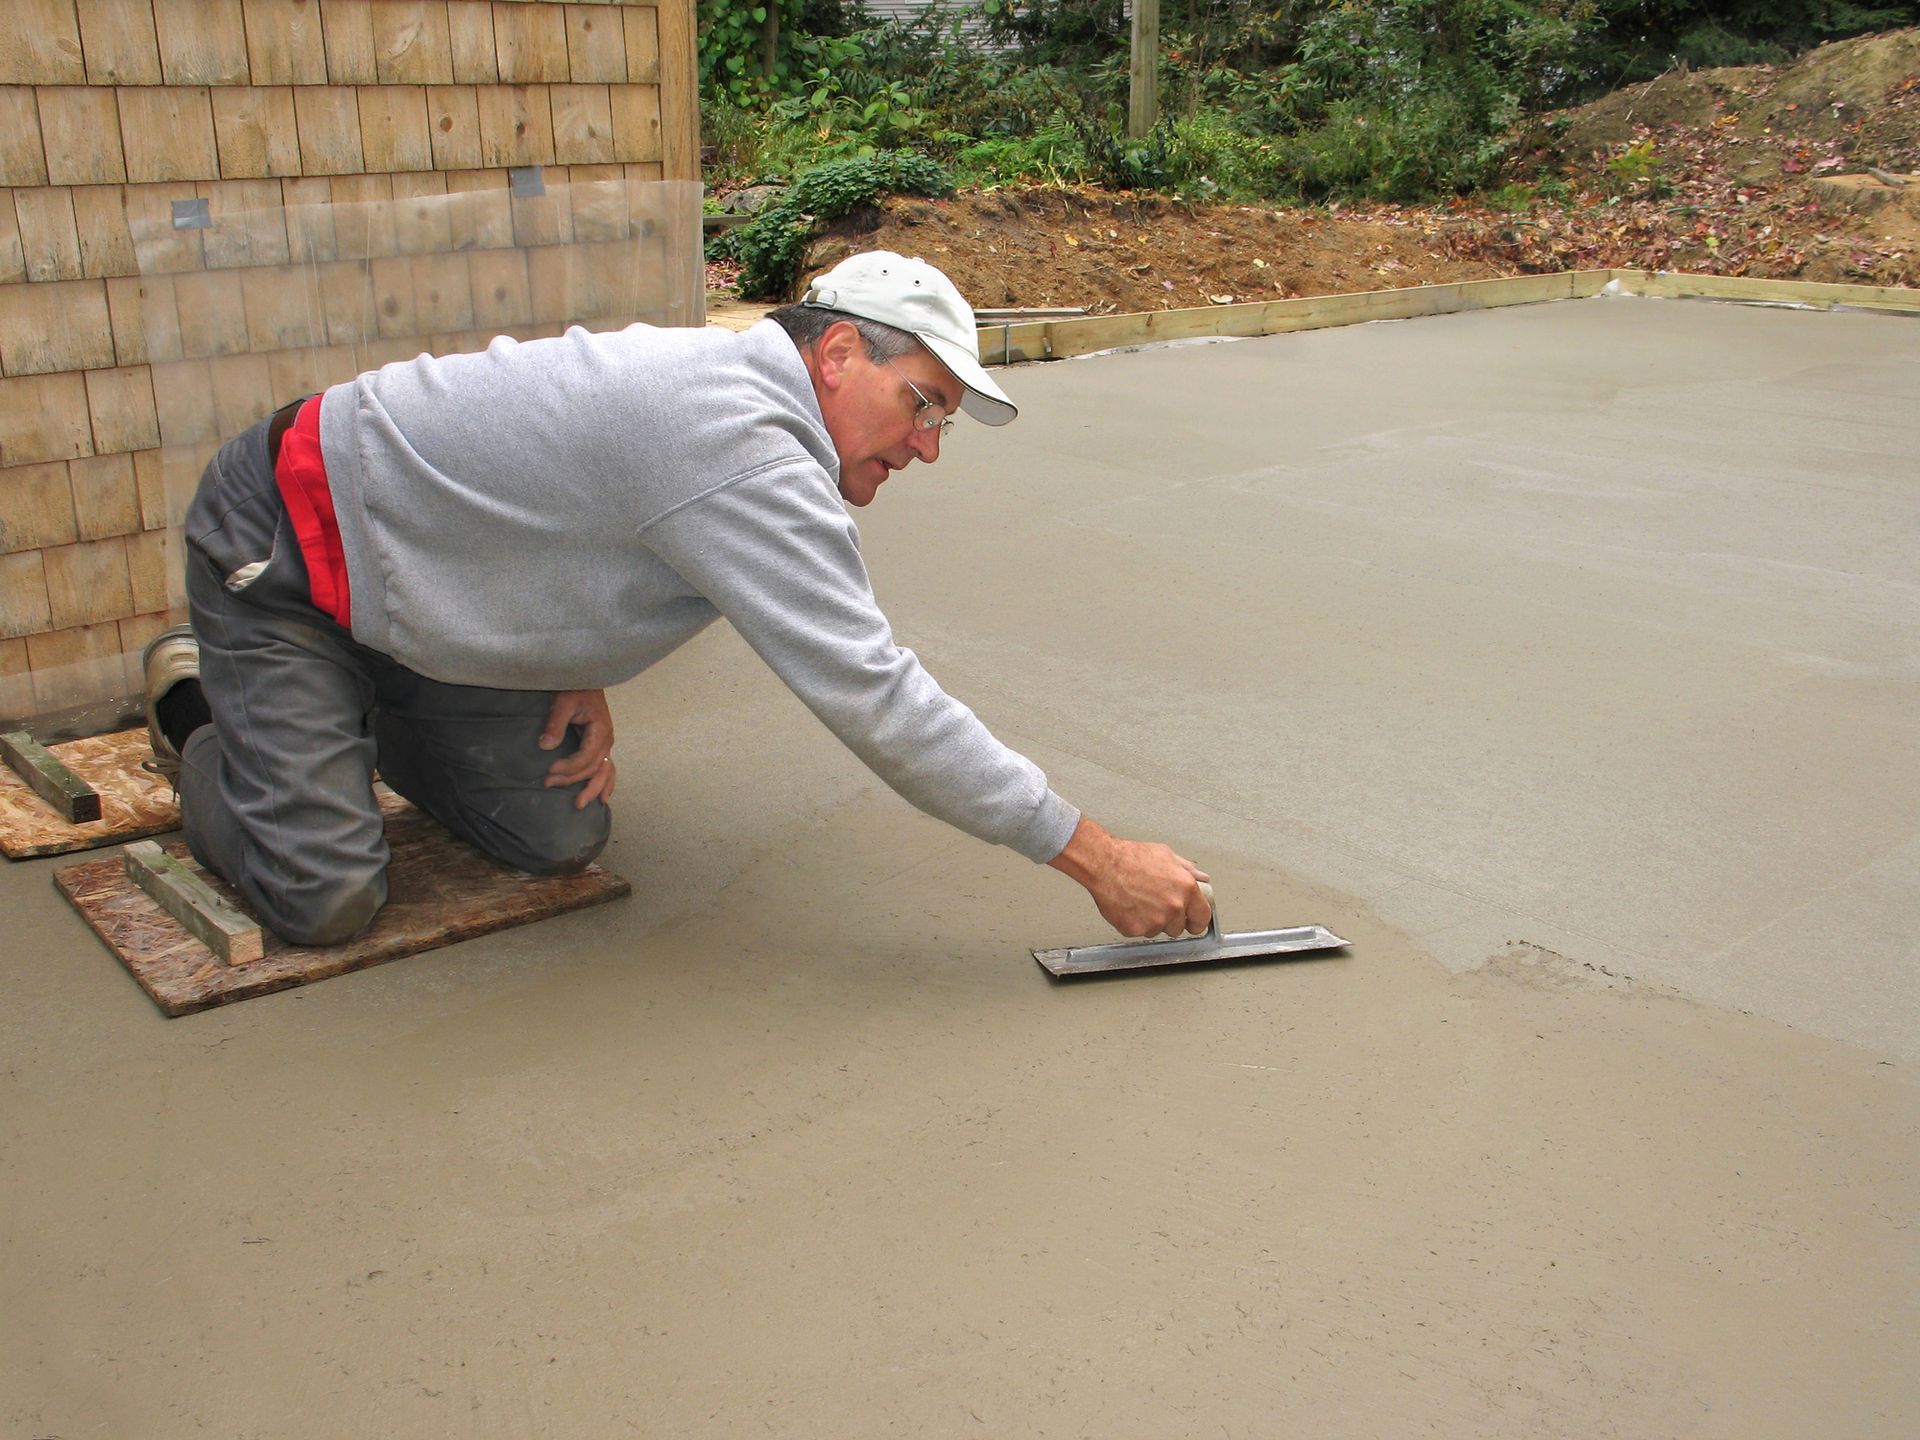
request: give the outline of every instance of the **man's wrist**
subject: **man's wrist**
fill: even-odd
[[[1111,856],[1116,844],[1112,836],[1099,824],[1083,814],[1065,847],[1048,864],[1091,890],[1094,877],[1111,868]]]

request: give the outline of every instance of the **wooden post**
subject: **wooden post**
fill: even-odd
[[[76,824],[97,821],[101,816],[101,799],[92,787],[24,732],[0,733],[0,758],[65,819]]]
[[[1133,0],[1128,131],[1130,138],[1144,138],[1158,120],[1157,77],[1159,22],[1159,0]]]
[[[264,933],[259,925],[229,905],[197,874],[152,841],[138,841],[125,847],[123,853],[127,873],[156,903],[230,967],[262,959]]]

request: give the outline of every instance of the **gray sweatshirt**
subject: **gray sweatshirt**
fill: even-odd
[[[444,683],[541,690],[606,687],[633,677],[723,615],[814,714],[887,784],[928,814],[1043,863],[1063,849],[1079,818],[1033,763],[999,743],[969,709],[945,694],[910,651],[898,646],[872,592],[853,524],[837,493],[838,460],[799,352],[779,326],[763,321],[745,333],[642,326],[528,342],[499,338],[484,352],[393,363],[325,391],[320,422],[323,455],[346,558],[356,640]]]

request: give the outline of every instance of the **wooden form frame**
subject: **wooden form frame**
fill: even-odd
[[[1080,356],[1127,347],[1209,337],[1246,338],[1345,325],[1598,296],[1604,292],[1663,298],[1696,298],[1829,309],[1853,309],[1920,314],[1920,290],[1614,269],[1604,269],[1262,302],[1106,316],[1031,321],[981,327],[979,334],[982,361],[988,365]]]

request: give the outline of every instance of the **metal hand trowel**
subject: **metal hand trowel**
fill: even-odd
[[[1036,949],[1031,952],[1036,961],[1055,978],[1133,969],[1157,968],[1214,961],[1253,959],[1344,948],[1349,943],[1323,926],[1311,925],[1268,930],[1222,933],[1217,902],[1206,933],[1190,937],[1135,940],[1071,948]]]

